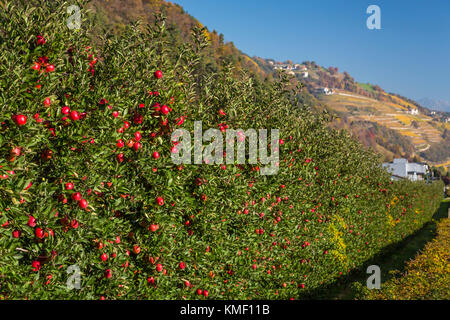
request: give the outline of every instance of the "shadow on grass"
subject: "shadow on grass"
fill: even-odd
[[[358,282],[365,287],[367,279],[370,275],[366,273],[367,267],[371,265],[379,265],[381,272],[381,284],[395,276],[395,275],[389,272],[392,270],[403,272],[405,268],[406,262],[414,258],[418,252],[424,248],[427,243],[436,237],[437,223],[441,218],[447,217],[450,204],[449,198],[444,201],[442,201],[438,210],[433,216],[432,220],[428,222],[420,229],[400,242],[390,245],[383,249],[380,253],[364,263],[362,267],[354,271],[325,287],[313,291],[305,298],[308,299],[320,300],[324,299],[331,300],[337,299],[344,300],[354,299],[358,293],[352,287],[353,283]]]

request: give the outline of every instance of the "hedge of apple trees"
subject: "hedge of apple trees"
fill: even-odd
[[[0,298],[7,299],[299,299],[358,268],[388,245],[397,242],[411,234],[431,218],[440,200],[442,185],[390,181],[389,177],[379,166],[379,159],[344,133],[328,130],[325,117],[297,104],[294,98],[296,89],[283,77],[273,83],[261,83],[244,74],[237,74],[225,65],[219,73],[208,73],[202,58],[206,30],[194,29],[191,42],[175,48],[161,18],[153,26],[131,25],[120,35],[91,35],[88,13],[81,11],[81,30],[67,28],[67,3],[59,1],[3,1],[0,13]],[[170,153],[177,150],[170,136],[173,129],[184,128],[193,133],[193,121],[202,121],[203,129],[280,128],[280,157],[278,175],[260,175],[260,164],[173,164]],[[76,277],[76,268],[80,271],[80,287],[68,286]]]

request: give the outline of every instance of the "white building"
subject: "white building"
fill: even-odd
[[[411,115],[415,115],[419,114],[419,113],[418,109],[414,108],[408,107],[408,110],[405,112],[411,114]]]
[[[279,63],[275,63],[271,61],[268,62],[273,66],[274,69],[283,70],[292,70],[304,72],[307,72],[308,70],[306,66],[298,64],[285,64],[278,62]]]
[[[387,169],[387,171],[391,173],[391,180],[398,180],[402,179],[407,178],[412,181],[424,180],[424,178],[429,171],[428,165],[421,163],[409,163],[407,159],[400,158],[392,160],[394,162],[386,163],[382,164],[383,168]]]
[[[292,70],[294,69],[292,65],[286,64],[277,64],[279,65],[275,65],[274,68],[274,69],[287,70]]]
[[[330,89],[326,87],[322,88],[321,89],[321,93],[326,94],[324,95],[329,95],[333,94],[333,90]]]

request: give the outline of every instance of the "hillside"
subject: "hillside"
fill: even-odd
[[[333,67],[325,68],[309,61],[298,64],[291,61],[282,62],[256,57],[255,59],[263,70],[274,73],[285,72],[303,84],[319,103],[326,106],[339,116],[333,124],[336,127],[350,130],[363,144],[370,147],[384,155],[387,160],[400,156],[412,159],[416,157],[435,164],[446,163],[450,157],[450,141],[448,133],[450,126],[447,113],[429,110],[416,102],[396,94],[387,92],[377,85],[358,83],[346,72],[339,72],[338,68]]]
[[[179,44],[189,42],[190,40],[191,29],[195,26],[204,27],[204,31],[210,44],[202,60],[203,67],[206,71],[213,72],[217,71],[224,62],[230,63],[235,69],[236,73],[244,69],[257,76],[257,78],[263,78],[266,74],[250,57],[238,50],[232,42],[225,42],[223,35],[214,30],[209,30],[196,19],[184,11],[182,7],[177,4],[163,0],[134,0],[130,1],[112,0],[94,0],[89,3],[89,7],[93,13],[92,17],[96,31],[94,34],[101,34],[110,31],[115,34],[120,34],[128,23],[138,20],[144,23],[151,24],[155,21],[155,15],[162,15],[166,20],[166,27],[174,47]]]

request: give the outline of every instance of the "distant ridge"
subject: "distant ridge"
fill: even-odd
[[[436,110],[441,111],[450,112],[450,102],[448,101],[430,98],[425,97],[427,98],[422,98],[416,101],[419,103],[425,107],[426,107],[432,110]]]

